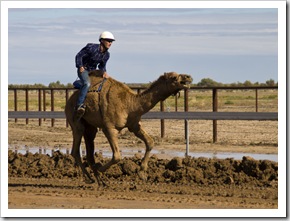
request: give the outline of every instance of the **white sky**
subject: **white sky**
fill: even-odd
[[[131,83],[146,83],[157,79],[159,75],[169,71],[191,74],[196,84],[203,78],[210,78],[221,83],[243,82],[247,80],[254,82],[264,82],[270,79],[278,80],[278,8],[164,8],[148,8],[101,8],[95,3],[92,8],[9,8],[8,13],[8,24],[9,84],[26,83],[30,84],[39,83],[47,84],[58,80],[63,83],[73,82],[77,77],[74,58],[78,51],[88,43],[98,43],[98,37],[101,32],[107,30],[112,32],[115,36],[116,40],[110,49],[111,57],[107,64],[107,71],[113,77],[122,82]]]

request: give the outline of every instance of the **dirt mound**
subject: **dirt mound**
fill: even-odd
[[[152,155],[148,164],[148,170],[145,176],[145,181],[153,183],[177,183],[184,184],[193,183],[205,185],[227,185],[231,184],[240,185],[271,186],[273,182],[278,180],[278,163],[266,160],[256,160],[249,157],[245,157],[241,160],[227,159],[220,159],[196,158],[190,157],[182,158],[176,157],[171,160],[163,159],[159,159],[154,155]],[[61,178],[78,179],[82,178],[82,173],[79,168],[75,168],[74,160],[71,155],[64,154],[58,151],[54,152],[51,156],[37,153],[35,154],[28,153],[24,155],[10,150],[8,154],[9,160],[9,177],[15,177],[38,178]],[[137,154],[131,158],[126,158],[106,171],[105,175],[112,181],[141,181],[139,174],[139,170],[141,162],[141,156]],[[95,157],[96,162],[103,164],[109,160],[108,159],[96,154]],[[86,159],[84,156],[83,160],[86,165]]]

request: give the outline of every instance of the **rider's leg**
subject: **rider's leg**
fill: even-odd
[[[87,94],[88,90],[90,86],[89,73],[87,70],[84,70],[81,74],[78,70],[78,76],[82,82],[82,86],[80,90],[80,93],[78,98],[76,107],[78,112],[80,112],[80,114],[84,114],[85,109],[84,104],[85,98]]]

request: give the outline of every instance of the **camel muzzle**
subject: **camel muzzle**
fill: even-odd
[[[184,88],[190,88],[190,86],[193,80],[191,76],[189,75],[180,75],[181,78],[180,83]]]

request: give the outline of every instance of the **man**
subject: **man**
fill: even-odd
[[[82,84],[76,106],[77,116],[79,119],[83,116],[85,112],[85,108],[84,103],[86,95],[90,86],[89,76],[89,72],[96,69],[103,70],[104,72],[103,78],[107,78],[109,77],[106,72],[106,64],[110,57],[108,50],[111,46],[112,42],[116,40],[111,32],[106,31],[100,34],[99,39],[100,44],[89,43],[76,55],[75,59],[77,70],[78,76],[81,80]]]

